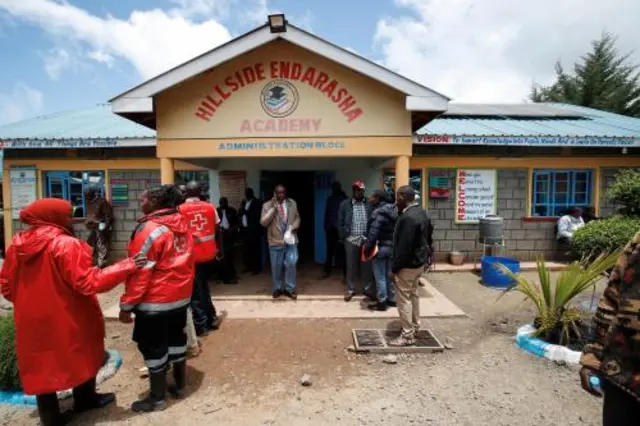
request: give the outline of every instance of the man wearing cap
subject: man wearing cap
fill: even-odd
[[[338,213],[339,235],[345,246],[347,291],[344,298],[347,303],[352,299],[355,293],[355,282],[359,274],[363,282],[364,294],[374,301],[375,297],[371,295],[372,289],[372,271],[370,262],[361,262],[361,249],[366,239],[367,223],[372,211],[372,207],[367,201],[365,197],[365,183],[359,180],[352,183],[352,197],[342,202]]]

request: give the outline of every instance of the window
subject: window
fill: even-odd
[[[533,170],[532,216],[560,216],[564,215],[568,208],[575,206],[580,207],[584,207],[591,206],[592,201],[592,187],[593,179],[591,170]]]
[[[419,169],[410,170],[409,183],[421,198],[422,195],[422,171]],[[383,177],[383,183],[385,192],[390,195],[394,194],[396,189],[395,176],[395,171],[388,170],[384,172]]]
[[[104,171],[94,171],[80,172],[72,171],[70,172],[44,172],[44,183],[43,193],[44,197],[59,198],[69,201],[74,207],[73,217],[82,219],[85,215],[86,207],[84,196],[85,187],[94,185],[100,188],[102,196],[104,196]]]
[[[210,184],[209,179],[209,171],[175,171],[175,183],[178,185],[186,185],[188,182],[193,181],[200,183],[202,193],[205,197],[209,198],[209,188]]]

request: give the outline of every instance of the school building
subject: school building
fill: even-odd
[[[125,92],[104,105],[40,117],[0,127],[0,143],[4,151],[4,222],[6,242],[19,227],[18,211],[39,197],[63,197],[76,205],[77,231],[83,233],[83,186],[99,185],[115,208],[114,249],[122,256],[139,215],[139,196],[145,188],[162,183],[176,183],[195,179],[204,183],[214,204],[223,195],[237,208],[246,187],[252,187],[262,199],[269,199],[275,184],[284,184],[299,206],[302,219],[300,234],[300,257],[322,263],[325,259],[323,212],[332,182],[339,181],[347,189],[356,178],[365,181],[368,189],[414,185],[435,224],[436,251],[441,259],[454,249],[472,257],[479,249],[477,219],[492,213],[504,217],[507,254],[526,261],[556,253],[554,228],[558,215],[570,206],[593,206],[601,217],[615,211],[603,195],[618,169],[640,166],[640,120],[591,109],[557,104],[482,105],[453,103],[444,95],[291,25],[280,15],[275,15],[263,26]]]

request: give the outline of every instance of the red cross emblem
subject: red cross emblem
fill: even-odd
[[[208,221],[202,214],[198,213],[199,214],[195,214],[193,218],[190,222],[190,227],[198,231],[202,231],[204,228],[208,223]]]

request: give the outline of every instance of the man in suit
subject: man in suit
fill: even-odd
[[[238,216],[236,210],[228,205],[228,199],[222,196],[219,201],[218,215],[220,219],[220,226],[222,245],[221,255],[218,262],[219,270],[219,275],[224,284],[236,284],[238,283],[234,260],[234,250],[235,240],[238,229]]]
[[[262,206],[260,200],[254,197],[254,192],[252,188],[247,188],[245,192],[245,198],[242,203],[239,213],[241,224],[241,232],[243,244],[243,256],[245,264],[245,272],[251,272],[253,276],[260,274],[262,267],[262,258],[263,228],[260,223],[260,218]]]

